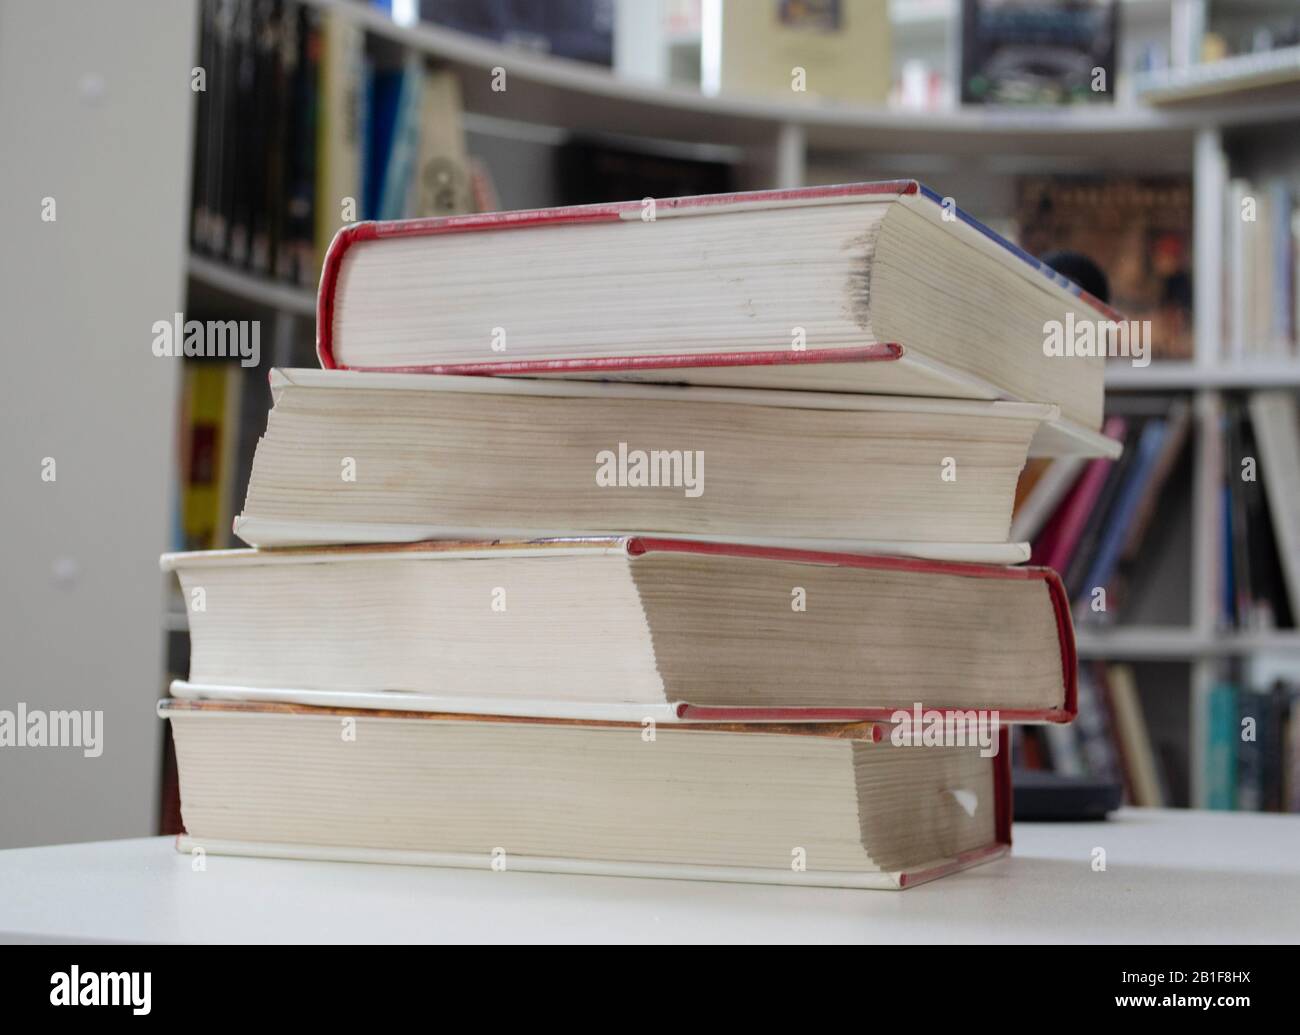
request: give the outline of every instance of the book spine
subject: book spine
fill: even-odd
[[[1223,683],[1211,689],[1207,700],[1208,713],[1206,727],[1207,742],[1205,754],[1206,764],[1205,780],[1207,808],[1215,810],[1233,810],[1236,806],[1236,787],[1238,724],[1237,690],[1234,685]]]

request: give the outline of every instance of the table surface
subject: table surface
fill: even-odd
[[[903,892],[825,889],[207,856],[205,870],[197,872],[168,837],[0,850],[0,940],[14,941],[209,942],[922,942],[1293,942],[1300,938],[1300,816],[1124,809],[1106,823],[1016,824],[1012,857]],[[1096,848],[1105,849],[1105,871],[1093,869]]]

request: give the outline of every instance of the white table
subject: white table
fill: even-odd
[[[197,872],[167,837],[0,851],[0,940],[199,942],[439,941],[814,942],[1263,942],[1300,940],[1300,817],[1127,809],[1105,824],[1018,824],[1013,857],[903,892],[881,892],[251,859],[208,856],[206,872]],[[1092,870],[1095,847],[1106,849],[1106,872]]]

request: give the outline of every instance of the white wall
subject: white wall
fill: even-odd
[[[104,752],[94,760],[71,748],[0,746],[0,847],[152,834],[157,824],[160,724],[152,709],[162,690],[161,580],[156,559],[166,545],[179,366],[151,355],[151,325],[181,308],[196,6],[187,0],[0,0],[0,468],[0,709],[103,709]],[[55,198],[57,221],[42,222],[42,198]],[[55,482],[40,479],[44,457],[55,458]]]

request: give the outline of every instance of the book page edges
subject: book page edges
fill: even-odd
[[[508,868],[514,871],[595,876],[622,877],[857,889],[901,890],[1008,855],[1011,846],[997,842],[954,858],[937,860],[908,871],[874,872],[795,870],[745,867],[721,867],[678,864],[618,862],[570,858],[509,855]],[[201,839],[184,834],[177,836],[176,847],[179,853],[191,853],[196,849],[210,854],[298,860],[423,866],[492,871],[491,854],[436,853],[430,852]]]
[[[572,531],[527,529],[452,528],[435,525],[340,523],[315,523],[241,515],[235,518],[234,532],[251,547],[275,548],[275,557],[284,552],[288,557],[287,547],[319,547],[349,544],[421,544],[437,540],[482,543],[486,540],[519,542],[560,539],[575,541],[621,538],[621,533],[592,531],[590,535],[574,537]],[[877,541],[685,535],[660,532],[625,533],[631,538],[646,538],[838,553],[853,555],[878,555],[997,565],[1019,565],[1031,556],[1027,543],[964,543],[882,540]],[[190,554],[165,554],[161,562],[167,571]],[[220,551],[220,553],[250,556],[248,551]],[[429,551],[430,557],[443,551]],[[294,550],[299,557],[304,551]]]

